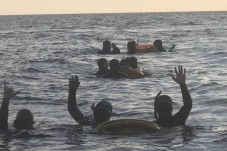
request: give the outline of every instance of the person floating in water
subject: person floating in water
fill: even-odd
[[[120,71],[120,64],[118,60],[116,59],[112,59],[109,63],[110,70],[105,74],[101,77],[106,78],[113,78],[117,79],[122,78],[129,78],[129,76],[125,74]]]
[[[121,72],[126,74],[131,78],[140,78],[144,77],[143,69],[138,66],[138,62],[136,57],[128,57],[124,58],[124,56],[120,63],[120,68]]]
[[[102,50],[97,52],[97,53],[102,54],[120,54],[120,50],[116,45],[115,43],[110,44],[112,43],[108,40],[107,40],[103,42],[103,49]],[[111,49],[111,48],[113,48],[112,52]]]
[[[172,103],[172,99],[167,95],[159,95],[161,94],[161,90],[158,94],[155,99],[154,106],[154,114],[156,121],[153,121],[160,126],[165,127],[169,127],[181,125],[185,125],[185,123],[188,117],[192,107],[192,100],[186,84],[186,69],[183,69],[183,66],[178,66],[178,72],[176,66],[175,69],[176,77],[173,75],[171,75],[172,79],[177,83],[178,83],[181,89],[183,101],[184,105],[181,108],[179,112],[177,112],[173,117],[172,113],[173,109]]]
[[[95,75],[100,76],[101,76],[105,74],[109,71],[108,67],[108,63],[107,59],[103,58],[101,58],[97,60],[97,62],[99,69],[97,73],[95,73]]]
[[[111,44],[109,40],[105,40],[103,43],[103,49],[102,50],[97,52],[97,53],[102,54],[107,54],[111,53]]]
[[[7,130],[8,128],[8,115],[9,101],[18,94],[19,94],[19,91],[17,92],[14,91],[13,88],[6,86],[6,82],[4,82],[4,86],[3,99],[0,111],[0,129],[3,130]],[[33,120],[33,115],[31,111],[27,109],[21,109],[17,114],[16,118],[14,122],[14,127],[18,130],[25,130],[32,129],[35,122]]]
[[[140,45],[134,41],[129,41],[127,45],[128,51],[129,54],[140,53],[155,52],[168,52],[163,48],[162,43],[162,41],[158,39],[154,41],[153,44],[144,45]],[[175,44],[170,47],[172,48],[169,48],[169,51],[172,51],[175,47],[176,45]]]
[[[127,44],[127,49],[128,49],[127,53],[132,54],[136,53],[136,49],[137,43],[134,41],[129,41]]]
[[[114,54],[120,54],[120,50],[116,45],[116,43],[112,43],[112,49],[113,47],[112,52]]]
[[[156,40],[153,42],[153,46],[156,50],[154,51],[159,52],[166,52],[166,50],[164,49],[162,45],[162,41],[160,40]]]
[[[69,86],[68,105],[68,111],[75,121],[82,125],[97,125],[104,122],[109,121],[110,118],[112,114],[112,105],[107,101],[94,102],[91,108],[93,112],[93,115],[89,116],[84,115],[80,110],[78,107],[78,105],[76,99],[76,92],[80,84],[79,79],[78,81],[78,76],[75,75],[70,78],[69,79]]]

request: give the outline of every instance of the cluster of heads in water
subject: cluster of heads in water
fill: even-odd
[[[151,51],[158,52],[165,52],[167,51],[163,48],[162,41],[158,39],[156,40],[155,40],[151,46],[153,50]],[[133,54],[137,52],[136,50],[137,50],[138,43],[136,43],[133,39],[131,42],[130,40],[127,44],[128,53]]]
[[[120,50],[116,45],[116,43],[112,43],[108,40],[105,40],[103,43],[103,47],[101,51],[98,51],[99,54],[120,54]],[[152,51],[157,52],[165,52],[167,51],[163,48],[162,41],[158,39],[154,41],[152,45],[151,45],[153,49]],[[137,44],[134,40],[127,42],[127,49],[128,49],[127,53],[132,54],[136,53],[138,48],[137,49],[138,44],[138,42]],[[112,48],[112,52],[111,50]]]
[[[98,51],[98,53],[103,54],[112,54],[110,53],[115,54],[120,54],[120,50],[116,45],[116,43],[112,43],[108,40],[105,40],[103,43],[103,47],[101,51]],[[111,50],[112,48],[112,52]]]
[[[109,64],[108,61],[108,60],[104,58],[101,58],[97,60],[98,67],[99,69],[97,73],[95,74],[98,76],[108,77],[107,75],[111,76],[110,75],[112,74],[112,76],[110,77],[114,78],[115,74],[117,78],[122,76],[118,76],[121,75],[123,76],[121,77],[126,77],[121,74],[125,74],[121,72],[121,67],[123,66],[127,66],[133,69],[139,68],[138,67],[138,62],[136,57],[125,57],[127,58],[123,58],[119,63],[119,61],[118,59],[114,59],[110,60]]]

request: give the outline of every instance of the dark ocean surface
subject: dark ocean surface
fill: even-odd
[[[9,112],[9,132],[0,132],[0,150],[38,150],[42,151],[49,150],[70,150],[127,151],[150,150],[181,151],[222,151],[227,150],[227,68],[227,12],[190,12],[186,13],[151,13],[117,14],[71,15],[13,16],[0,16],[0,92],[2,101],[3,81],[7,81],[8,85],[22,92],[10,101]],[[170,75],[176,65],[183,65],[187,70],[187,84],[193,100],[193,107],[185,127],[181,126],[165,129],[154,134],[138,135],[119,135],[103,134],[88,126],[79,126],[70,115],[67,109],[68,87],[68,78],[74,75],[78,75],[81,83],[77,95],[77,100],[80,108],[84,114],[92,113],[90,106],[94,101],[107,100],[113,104],[113,112],[119,116],[113,116],[110,120],[126,118],[141,119],[154,121],[154,97],[161,90],[173,98],[175,114],[183,104],[180,88],[172,79]],[[138,58],[139,66],[145,70],[146,74],[145,78],[139,79],[121,79],[117,80],[97,78],[94,74],[98,69],[96,62],[98,58],[104,57],[110,60],[114,58],[119,60],[125,56],[134,56]],[[129,39],[138,40],[142,44],[150,44],[156,39],[161,39],[165,48],[169,48],[173,44],[177,44],[173,52],[128,55],[126,46]],[[29,130],[27,134],[15,131],[12,124],[18,111],[23,108],[28,108],[33,112],[36,123],[33,130]],[[100,55],[95,52],[102,48],[102,42],[107,39],[116,43],[121,50],[121,55]]]

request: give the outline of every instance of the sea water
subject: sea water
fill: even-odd
[[[7,81],[9,86],[20,92],[15,98],[10,101],[9,112],[9,132],[0,132],[0,150],[7,150],[97,150],[102,151],[137,150],[201,150],[208,151],[227,150],[227,68],[227,12],[187,12],[185,13],[147,13],[113,14],[61,15],[7,16],[0,16],[0,87],[1,99],[4,86],[2,82]],[[174,113],[178,112],[183,103],[179,85],[173,81],[170,75],[178,65],[183,65],[187,70],[187,84],[193,100],[193,107],[186,123],[186,127],[181,126],[165,129],[154,134],[138,135],[115,135],[99,133],[95,128],[87,126],[79,126],[70,115],[67,110],[68,88],[68,79],[74,75],[78,75],[81,83],[77,93],[77,103],[82,112],[87,115],[92,113],[90,106],[94,101],[105,100],[109,101],[113,107],[113,112],[117,113],[110,120],[128,118],[154,121],[154,97],[161,90],[166,94],[172,97],[174,104]],[[109,60],[116,59],[120,60],[129,56],[134,56],[138,58],[139,66],[144,69],[146,76],[140,79],[107,79],[97,78],[94,74],[98,69],[96,60],[102,57]],[[176,43],[176,48],[170,52],[127,55],[127,42],[132,39],[142,44],[152,44],[155,39],[161,39],[166,50]],[[29,130],[25,136],[14,130],[12,124],[18,111],[23,108],[28,108],[33,112],[36,123],[33,130]],[[121,49],[121,54],[113,55],[100,55],[95,52],[102,49],[102,42],[108,39]]]

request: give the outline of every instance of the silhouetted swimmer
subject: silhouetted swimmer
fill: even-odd
[[[112,52],[114,54],[120,54],[120,50],[116,45],[115,43],[112,43],[112,49],[113,47]]]
[[[125,58],[123,57],[120,63],[120,66],[126,66],[130,67],[134,69],[137,69],[138,67],[138,61],[136,57],[127,57]]]
[[[157,52],[165,52],[167,51],[163,48],[162,43],[162,41],[160,40],[156,40],[153,42],[153,46],[159,51]]]
[[[120,72],[120,64],[118,60],[117,59],[113,59],[109,62],[109,66],[110,68],[109,72],[103,75],[103,78],[118,78],[116,79],[121,78],[128,78],[128,75],[125,74]]]
[[[84,115],[80,110],[78,107],[76,99],[76,92],[80,84],[79,79],[78,81],[78,76],[74,75],[76,76],[72,76],[69,80],[69,86],[68,105],[68,110],[70,114],[74,119],[74,120],[80,124],[85,125],[97,125],[103,122],[109,121],[110,118],[112,114],[112,105],[107,101],[102,101],[93,103],[91,107],[93,112],[93,115],[89,116]]]
[[[97,52],[98,53],[103,54],[107,54],[111,53],[111,45],[110,41],[107,40],[103,42],[103,49],[102,50]]]
[[[138,68],[138,62],[136,57],[130,57],[129,60],[129,67],[133,68],[134,69]]]
[[[33,125],[35,122],[33,120],[33,115],[31,111],[27,109],[22,109],[17,113],[16,120],[14,122],[14,126],[17,130],[30,129],[31,129]]]
[[[156,97],[155,99],[154,106],[154,115],[156,119],[155,123],[159,125],[159,126],[168,127],[176,126],[181,125],[185,125],[185,123],[191,110],[192,106],[192,100],[186,84],[186,78],[185,73],[186,75],[186,69],[182,69],[184,68],[182,66],[178,66],[178,72],[176,67],[175,69],[176,77],[173,75],[171,75],[173,80],[180,85],[181,90],[184,104],[181,108],[179,112],[177,112],[173,117],[172,113],[173,109],[172,103],[172,99],[167,95],[159,95],[163,92],[160,91]]]
[[[97,76],[101,76],[109,71],[108,66],[108,62],[105,58],[101,58],[97,60],[97,65],[98,63],[99,70],[96,74]]]
[[[128,78],[140,78],[144,77],[143,69],[139,67],[138,66],[138,62],[136,57],[127,57],[125,58],[124,58],[121,60],[120,67],[121,72],[124,73],[130,77]]]
[[[107,101],[102,101],[98,102],[94,102],[91,108],[93,112],[94,116],[94,119],[95,123],[99,123],[97,124],[102,123],[108,121],[109,121],[110,118],[112,114],[112,105]]]
[[[132,54],[136,53],[136,45],[137,45],[135,41],[129,41],[127,44],[127,49],[128,49],[127,53]]]
[[[14,91],[13,88],[6,86],[6,82],[4,82],[4,86],[3,99],[0,111],[0,128],[3,130],[7,130],[8,128],[8,115],[9,101],[19,93],[19,91],[17,92]],[[33,120],[33,115],[30,110],[26,109],[22,109],[17,113],[16,120],[14,122],[14,127],[18,130],[25,130],[32,129],[35,122]]]

